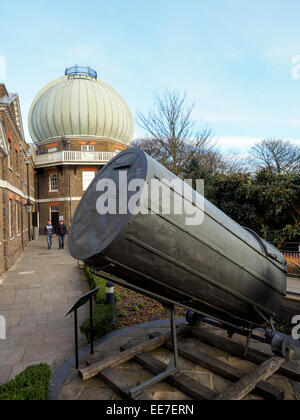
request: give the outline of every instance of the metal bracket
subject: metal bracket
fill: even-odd
[[[175,308],[173,304],[169,305],[163,304],[164,307],[169,315],[172,335],[172,347],[173,349],[172,358],[169,365],[165,371],[154,377],[142,384],[134,387],[129,390],[128,394],[131,398],[135,398],[140,392],[149,387],[164,380],[165,379],[178,371],[178,349],[176,327]]]
[[[300,344],[299,340],[295,340],[290,336],[277,332],[274,336],[271,344],[272,350],[274,354],[278,354],[282,357],[286,358],[288,360],[300,360]]]

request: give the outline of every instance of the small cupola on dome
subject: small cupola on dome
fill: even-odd
[[[67,67],[65,71],[65,76],[83,76],[90,77],[96,79],[97,79],[98,75],[97,76],[97,71],[92,69],[90,66],[81,66],[75,65],[71,67]]]
[[[32,104],[29,114],[29,129],[31,136],[35,143],[61,137],[90,137],[121,142],[129,146],[133,136],[134,126],[132,115],[126,103],[116,90],[109,85],[97,78],[97,71],[88,66],[75,65],[66,69],[64,76],[54,80],[44,87],[37,95]]]

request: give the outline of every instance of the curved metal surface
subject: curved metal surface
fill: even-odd
[[[125,144],[129,145],[132,139],[134,131],[134,122],[130,111],[125,101],[116,90],[106,83],[94,77],[83,77],[79,74],[70,75],[53,80],[42,89],[36,96],[31,106],[28,118],[29,130],[32,138],[35,143],[49,139],[53,139],[58,137],[85,136],[100,137],[113,140],[121,141]]]
[[[240,324],[264,322],[259,315],[259,310],[267,317],[279,311],[282,299],[286,292],[286,269],[285,262],[278,250],[243,228],[206,200],[202,224],[191,226],[186,224],[186,214],[162,214],[161,196],[157,202],[157,197],[144,198],[144,194],[153,179],[160,180],[166,184],[177,178],[162,166],[139,149],[132,148],[118,155],[100,172],[83,197],[76,211],[70,233],[70,251],[74,257],[105,271],[143,289],[174,300],[180,305],[187,305],[191,308],[228,321],[233,318]],[[159,214],[132,214],[98,215],[96,207],[97,200],[104,193],[97,191],[98,182],[104,179],[112,180],[118,185],[114,196],[124,198],[120,192],[120,172],[128,175],[127,185],[133,180],[138,178],[146,182],[139,195],[139,204],[145,210],[155,207]],[[171,210],[182,197],[171,187]],[[191,200],[193,209],[201,210],[196,201],[197,194],[195,191],[191,198],[183,198],[184,202]],[[127,204],[137,192],[128,192]]]

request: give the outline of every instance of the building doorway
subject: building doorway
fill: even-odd
[[[51,206],[50,209],[50,219],[55,230],[56,233],[59,223],[59,210],[57,206]]]

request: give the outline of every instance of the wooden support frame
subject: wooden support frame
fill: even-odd
[[[195,400],[209,400],[214,398],[218,395],[209,388],[196,381],[183,373],[173,374],[167,377],[166,380],[169,384],[173,386]],[[147,370],[155,375],[159,374],[167,369],[167,365],[151,354],[149,353],[144,353],[137,355],[134,359],[134,361]],[[133,346],[129,344],[121,347],[121,351],[124,351]]]
[[[247,375],[247,373],[240,369],[230,365],[220,360],[206,354],[198,350],[186,346],[184,342],[180,342],[178,346],[179,355],[201,367],[208,370],[213,373],[220,376],[232,381],[235,382],[241,379]],[[274,385],[264,381],[260,381],[262,382],[258,382],[254,390],[256,394],[264,398],[274,400],[284,400],[284,391],[280,388]],[[166,347],[170,349],[170,343],[166,343]]]
[[[127,344],[122,346],[119,354],[111,356],[104,360],[94,363],[90,359],[87,363],[87,367],[79,370],[78,374],[84,381],[96,376],[100,378],[125,399],[140,400],[151,400],[143,390],[163,380],[164,380],[194,400],[241,400],[252,392],[263,398],[273,400],[284,400],[284,392],[281,388],[265,381],[276,372],[296,381],[300,382],[300,373],[295,370],[293,364],[282,357],[272,357],[267,354],[254,349],[250,346],[246,355],[244,345],[212,332],[205,329],[182,326],[176,330],[174,307],[168,308],[171,321],[171,331],[164,334],[158,333],[151,334],[149,341],[137,345]],[[215,374],[234,382],[226,391],[219,395],[213,390],[184,374],[178,371],[178,355]],[[185,338],[191,338],[196,339],[213,347],[218,348],[234,356],[251,361],[259,365],[249,374],[238,368],[205,353],[189,345]],[[131,359],[153,374],[153,378],[136,387],[114,368]],[[167,365],[150,352],[162,346],[168,348],[172,353],[171,363]],[[177,344],[177,336],[183,336],[184,340]]]
[[[270,357],[270,356],[262,352],[249,348],[246,357],[245,354],[245,347],[241,344],[228,339],[224,337],[218,336],[210,332],[205,330],[192,328],[189,331],[190,336],[210,345],[211,345],[227,352],[235,356],[252,362],[257,364],[261,364],[267,361]],[[294,362],[289,362],[286,360],[284,358],[285,362],[279,369],[278,373],[290,379],[300,382],[300,373],[295,371],[292,364]]]
[[[223,393],[214,399],[217,400],[241,400],[253,391],[260,382],[264,381],[277,372],[280,368],[286,361],[285,359],[278,357],[272,357],[258,367],[252,372],[241,379],[235,384],[230,387]]]
[[[78,372],[79,377],[85,381],[94,377],[98,375],[100,372],[109,367],[113,368],[119,365],[132,359],[137,355],[144,352],[151,351],[158,348],[166,342],[172,338],[172,334],[173,333],[169,332],[149,341],[142,343],[127,350],[122,353],[109,357],[104,360],[91,365],[85,368],[80,369]],[[177,330],[177,336],[185,334],[187,331],[187,327],[182,327]]]

